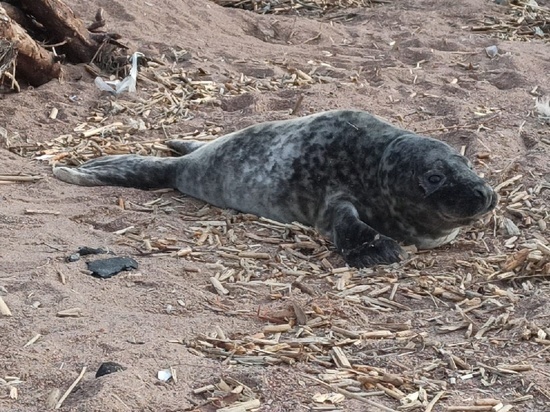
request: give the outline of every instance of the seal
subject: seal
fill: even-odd
[[[469,224],[495,207],[498,197],[491,187],[473,171],[471,163],[446,143],[398,128],[366,112],[354,110],[336,110],[294,119],[257,124],[206,143],[176,140],[166,143],[181,157],[161,157],[130,155],[112,155],[91,160],[76,168],[57,167],[52,171],[59,180],[83,186],[110,185],[145,189],[171,188],[219,207],[230,208],[286,223],[295,221],[312,226],[330,238],[349,266],[361,267],[398,262],[405,256],[399,243],[413,244],[422,249],[434,248],[452,241],[461,227]]]

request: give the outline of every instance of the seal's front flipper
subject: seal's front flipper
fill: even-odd
[[[390,264],[398,262],[406,257],[406,252],[401,248],[397,242],[390,238],[377,233],[372,238],[372,234],[373,229],[365,225],[367,230],[362,230],[360,238],[372,240],[363,240],[357,243],[354,248],[351,244],[348,248],[340,249],[345,260],[348,265],[359,268],[372,266],[380,264]]]
[[[91,160],[76,168],[55,167],[52,172],[58,179],[68,183],[84,186],[98,186],[105,185],[130,187],[142,189],[175,188],[178,169],[178,158],[166,158],[132,155],[112,155]]]
[[[379,264],[389,264],[401,261],[406,256],[406,252],[402,249],[396,241],[379,233],[375,230],[360,220],[356,209],[351,202],[345,201],[333,204],[331,213],[332,217],[332,238],[336,247],[342,254],[346,262],[351,266],[359,268],[373,266]]]

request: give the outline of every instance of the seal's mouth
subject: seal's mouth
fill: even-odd
[[[440,214],[444,220],[453,223],[460,225],[468,225],[492,211],[496,206],[498,202],[498,195],[492,188],[487,185],[483,185],[473,190],[474,196],[463,204],[462,207],[456,208],[461,212],[468,210],[468,214],[461,213],[453,214],[448,211],[441,211]]]
[[[488,213],[490,212],[490,210],[486,210],[488,211],[481,212],[471,216],[466,217],[462,216],[453,216],[448,214],[442,213],[440,214],[444,220],[457,226],[463,226],[468,225],[474,222],[484,216]]]

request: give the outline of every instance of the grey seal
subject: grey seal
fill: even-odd
[[[330,238],[349,266],[362,267],[399,262],[405,254],[399,243],[413,244],[422,249],[434,248],[447,243],[455,238],[460,227],[469,224],[495,207],[498,197],[491,187],[473,171],[471,163],[446,143],[398,128],[364,111],[352,110],[336,110],[294,119],[257,124],[205,143],[179,140],[169,141],[168,145],[181,157],[161,157],[130,155],[112,155],[91,160],[76,168],[57,167],[52,171],[59,180],[83,186],[110,185],[145,189],[172,188],[222,208],[230,208],[284,222],[298,222],[313,226]]]

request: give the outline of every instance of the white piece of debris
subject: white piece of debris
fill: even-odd
[[[168,369],[160,370],[157,374],[157,378],[163,382],[166,382],[172,379],[172,372],[170,368]]]
[[[550,120],[550,96],[545,96],[541,98],[536,98],[535,103],[535,107],[539,114],[539,116],[545,119]]]
[[[51,154],[46,154],[39,156],[35,157],[35,160],[49,160],[55,157],[57,155]]]
[[[499,55],[498,47],[495,45],[484,48],[486,49],[485,50],[485,51],[488,57],[492,59],[493,58]]]
[[[137,78],[138,70],[138,58],[144,56],[141,52],[138,52],[133,53],[131,58],[132,66],[130,70],[130,74],[121,81],[120,80],[108,81],[103,80],[100,76],[96,77],[94,81],[95,85],[102,91],[108,92],[114,95],[118,95],[126,91],[133,93],[136,91]]]

